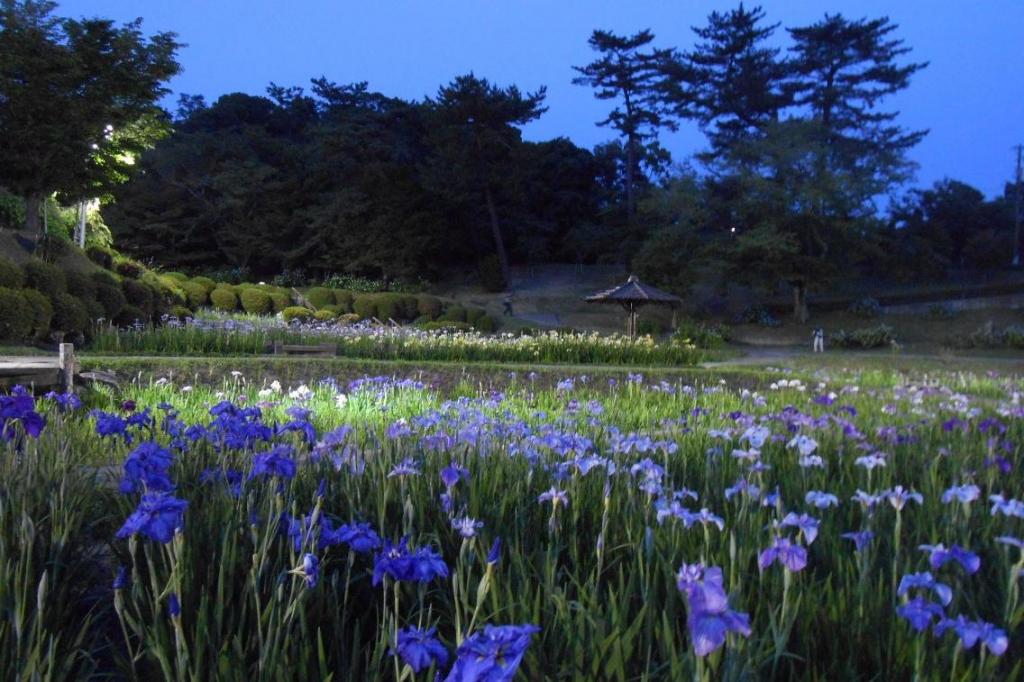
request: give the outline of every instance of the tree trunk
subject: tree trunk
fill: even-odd
[[[506,288],[508,288],[510,281],[510,273],[508,257],[505,248],[492,191],[489,186],[485,188],[485,198],[497,254]]]
[[[798,322],[803,323],[807,321],[809,317],[807,302],[807,290],[806,283],[802,281],[791,282],[793,294],[793,313],[794,317]]]
[[[629,135],[627,139],[626,158],[626,211],[627,217],[631,219],[635,212],[634,179],[635,153],[635,143],[633,135]]]
[[[44,195],[40,193],[34,193],[25,198],[25,214],[26,214],[24,226],[25,230],[30,234],[34,234],[38,232],[40,227],[39,214],[39,208]]]

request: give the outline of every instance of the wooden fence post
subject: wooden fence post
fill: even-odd
[[[69,343],[59,343],[59,356],[58,361],[60,377],[60,385],[64,393],[73,393],[74,389],[74,370],[75,364],[74,349],[74,345]]]

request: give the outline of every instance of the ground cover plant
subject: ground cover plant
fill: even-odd
[[[1018,378],[960,373],[858,384],[838,371],[812,379],[777,372],[756,391],[713,378],[694,384],[640,376],[565,376],[553,386],[524,372],[503,376],[501,390],[466,381],[440,390],[422,380],[382,376],[288,387],[235,375],[216,385],[186,385],[162,379],[86,395],[86,405],[61,394],[35,398],[19,390],[3,398],[2,548],[8,573],[20,577],[1,594],[3,673],[6,678],[94,674],[130,679],[435,679],[588,679],[1020,679],[1024,502],[1020,500],[1021,385]]]

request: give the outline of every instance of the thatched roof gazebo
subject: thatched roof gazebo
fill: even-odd
[[[650,304],[661,305],[666,305],[674,308],[682,304],[682,300],[678,297],[641,282],[635,275],[631,275],[625,283],[585,298],[585,301],[593,303],[618,303],[628,312],[627,329],[630,338],[636,338],[636,329],[637,313],[640,307]]]

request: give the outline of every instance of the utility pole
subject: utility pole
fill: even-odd
[[[1024,145],[1019,144],[1015,146],[1017,152],[1014,200],[1014,245],[1012,266],[1016,268],[1020,266],[1021,261],[1020,246],[1021,201],[1022,163],[1022,148]]]

